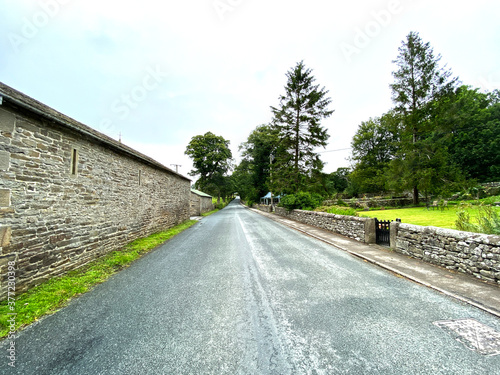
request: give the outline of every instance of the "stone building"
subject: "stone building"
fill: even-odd
[[[146,156],[88,127],[5,85],[0,82],[0,247],[1,299],[6,297],[7,262],[16,266],[16,294],[48,279],[79,267],[104,254],[118,249],[130,241],[171,227],[189,219],[190,197],[190,180]]]
[[[213,210],[214,208],[212,201],[212,196],[197,190],[191,188],[191,197],[190,208],[191,206],[190,215],[193,216],[199,216],[202,214]]]

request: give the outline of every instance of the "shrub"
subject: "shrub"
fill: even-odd
[[[326,209],[326,212],[339,215],[350,216],[357,216],[357,212],[356,209],[349,207],[341,207],[333,206]]]
[[[280,206],[285,208],[288,210],[298,209],[307,210],[312,210],[317,207],[321,205],[322,201],[322,197],[318,194],[306,192],[297,192],[299,193],[287,195],[281,198]]]
[[[337,203],[336,201],[337,206],[341,206],[346,207],[349,205],[340,198],[338,198]]]
[[[471,232],[500,235],[500,217],[495,209],[490,205],[486,205],[482,204],[478,206],[477,224],[471,222],[471,218],[468,209],[472,206],[465,204],[461,204],[457,213],[456,228],[459,230]]]

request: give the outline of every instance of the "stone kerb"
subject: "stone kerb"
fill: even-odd
[[[322,212],[295,210],[289,211],[281,207],[276,207],[276,214],[310,225],[331,231],[352,239],[362,242],[369,243],[375,243],[375,219],[350,216],[339,215]]]
[[[474,233],[435,227],[426,227],[402,223],[394,223],[391,227],[391,247],[396,251],[415,258],[453,270],[469,274],[484,280],[500,284],[500,236]]]

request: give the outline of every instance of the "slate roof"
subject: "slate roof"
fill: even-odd
[[[4,101],[0,106],[5,105],[6,102],[14,108],[20,107],[46,119],[50,122],[89,138],[117,152],[139,159],[145,163],[168,172],[186,180],[191,181],[190,179],[176,172],[153,159],[139,152],[88,126],[73,119],[32,98],[24,94],[1,82],[0,83],[0,102]]]
[[[207,194],[202,192],[195,189],[191,189],[191,192],[199,196],[204,197],[212,198],[213,197]]]

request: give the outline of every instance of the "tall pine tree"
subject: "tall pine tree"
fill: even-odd
[[[424,43],[417,32],[410,32],[406,39],[399,48],[399,55],[394,62],[398,68],[393,74],[395,80],[391,85],[393,101],[396,105],[395,109],[402,118],[401,141],[400,154],[394,166],[393,171],[397,178],[392,179],[403,187],[413,189],[413,204],[418,204],[420,187],[427,186],[430,179],[436,172],[438,165],[430,163],[437,151],[429,141],[428,137],[434,129],[436,125],[432,118],[431,112],[432,102],[451,92],[456,85],[457,78],[451,79],[451,72],[439,67],[440,55],[435,56],[429,43]]]
[[[321,120],[330,116],[334,111],[327,109],[332,100],[327,96],[328,92],[324,87],[320,89],[319,85],[315,85],[315,80],[311,69],[307,69],[301,60],[292,70],[288,71],[286,75],[288,79],[285,89],[285,94],[279,97],[280,103],[279,108],[271,107],[273,118],[272,125],[278,134],[279,140],[274,153],[275,157],[272,168],[272,183],[275,189],[280,192],[293,193],[305,189],[308,177],[323,169],[323,165],[318,153],[313,150],[318,147],[326,147],[329,136],[328,132],[321,124]]]

